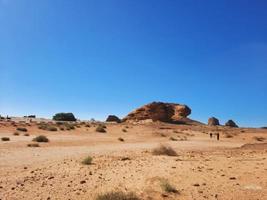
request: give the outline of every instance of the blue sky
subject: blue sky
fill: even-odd
[[[186,104],[192,108],[191,118],[205,122],[211,116],[218,117],[222,123],[229,119],[233,119],[242,126],[267,126],[267,2],[263,0],[217,0],[176,0],[159,0],[155,1],[141,0],[19,0],[0,0],[0,114],[19,115],[35,114],[42,117],[50,117],[57,112],[72,112],[81,119],[103,119],[109,114],[115,114],[122,117],[135,108],[152,101],[162,101]]]

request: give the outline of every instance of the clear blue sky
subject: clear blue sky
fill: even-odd
[[[35,114],[42,117],[50,117],[57,112],[72,112],[81,119],[103,119],[109,114],[115,114],[122,117],[135,108],[151,101],[166,101],[186,104],[192,108],[191,118],[205,122],[211,116],[218,117],[223,124],[228,119],[233,119],[241,126],[267,126],[267,1],[263,0],[176,0],[157,0],[153,1],[143,0],[7,0],[0,0],[0,114],[19,115]]]

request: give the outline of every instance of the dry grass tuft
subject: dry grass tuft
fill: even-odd
[[[38,143],[30,143],[32,144],[27,144],[28,147],[40,147]]]
[[[41,125],[40,124],[38,128],[43,130],[50,131],[57,131],[57,128],[49,124],[43,123]]]
[[[91,165],[92,163],[93,158],[91,156],[87,156],[82,162],[82,164],[87,165]]]
[[[96,133],[97,132],[105,133],[106,132],[105,128],[107,127],[103,125],[98,125],[96,129]]]
[[[20,135],[19,132],[16,131],[12,134],[15,136],[19,136]]]
[[[167,147],[163,145],[162,145],[158,147],[154,149],[153,148],[152,154],[155,155],[163,155],[172,156],[176,156],[178,155],[175,150],[171,147]]]
[[[173,138],[175,137],[170,137],[169,140],[173,141],[177,141],[179,139]]]
[[[166,180],[162,181],[160,185],[163,190],[164,191],[168,193],[179,193],[179,191],[172,185]]]
[[[97,200],[141,200],[136,194],[132,192],[128,193],[123,192],[119,191],[115,192],[108,192],[104,194],[98,195],[96,199]]]
[[[22,127],[18,127],[17,130],[18,131],[27,132],[28,130],[26,128]]]
[[[49,140],[46,136],[42,135],[38,136],[33,139],[33,141],[38,142],[49,142]]]
[[[4,141],[10,141],[10,138],[8,137],[2,137],[1,140]]]
[[[258,141],[262,142],[266,140],[266,138],[262,137],[255,136],[254,138],[257,142]]]

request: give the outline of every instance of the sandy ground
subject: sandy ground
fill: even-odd
[[[39,199],[45,200],[52,199],[95,199],[98,194],[113,191],[135,192],[143,200],[162,199],[223,199],[237,199],[262,200],[267,199],[267,129],[250,129],[198,126],[172,125],[159,123],[138,125],[126,124],[106,124],[108,133],[96,133],[94,124],[89,127],[82,125],[74,130],[53,132],[38,129],[37,123],[7,122],[1,121],[0,126],[0,137],[9,137],[11,141],[0,141],[0,200]],[[152,155],[152,150],[161,144],[173,147],[179,156],[160,156]],[[51,142],[40,144],[40,148],[27,147],[34,137],[41,134],[47,136]],[[168,193],[162,190],[161,184],[163,180],[167,181],[177,189],[180,193]],[[13,135],[17,127],[26,127],[30,136],[25,136],[23,131],[18,137]],[[84,165],[80,162],[88,155],[93,156],[93,163],[89,165]],[[220,141],[210,137],[208,133],[220,133]],[[123,138],[124,142],[118,141],[119,136]],[[170,137],[177,139],[177,141],[171,141]],[[262,141],[258,141],[255,137],[260,137]],[[181,138],[187,139],[181,142]]]

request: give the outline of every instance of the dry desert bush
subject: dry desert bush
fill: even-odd
[[[177,139],[173,137],[170,137],[169,140],[173,141],[177,141]]]
[[[27,132],[27,129],[23,127],[19,127],[18,126],[17,131]]]
[[[162,180],[160,184],[161,187],[163,191],[167,192],[168,193],[179,193],[179,191],[172,185],[166,180]]]
[[[108,192],[104,194],[101,194],[97,196],[96,200],[141,200],[136,194],[132,192],[128,193],[123,192],[119,191],[115,192]]]
[[[49,142],[49,140],[46,136],[42,135],[38,136],[33,139],[33,141],[38,142]]]
[[[28,147],[40,147],[38,143],[30,143],[32,144],[27,144]]]
[[[261,142],[265,141],[266,138],[262,137],[255,136],[254,138],[256,141],[260,141]]]
[[[154,149],[153,148],[152,154],[155,155],[162,155],[173,156],[177,156],[177,154],[175,150],[171,147],[163,146],[165,145],[160,145],[160,146]]]
[[[12,134],[15,136],[19,136],[20,135],[19,132],[16,131]]]
[[[124,142],[124,139],[120,137],[117,139],[122,142]]]
[[[104,125],[99,124],[96,129],[96,133],[97,132],[105,133],[106,132],[105,128],[107,127]]]
[[[2,137],[1,140],[4,141],[10,141],[10,138],[8,137]]]
[[[49,124],[43,123],[42,124],[38,126],[38,128],[43,130],[50,131],[57,131],[57,128]]]
[[[92,163],[93,158],[91,156],[87,156],[82,162],[82,164],[87,165],[93,164]]]

